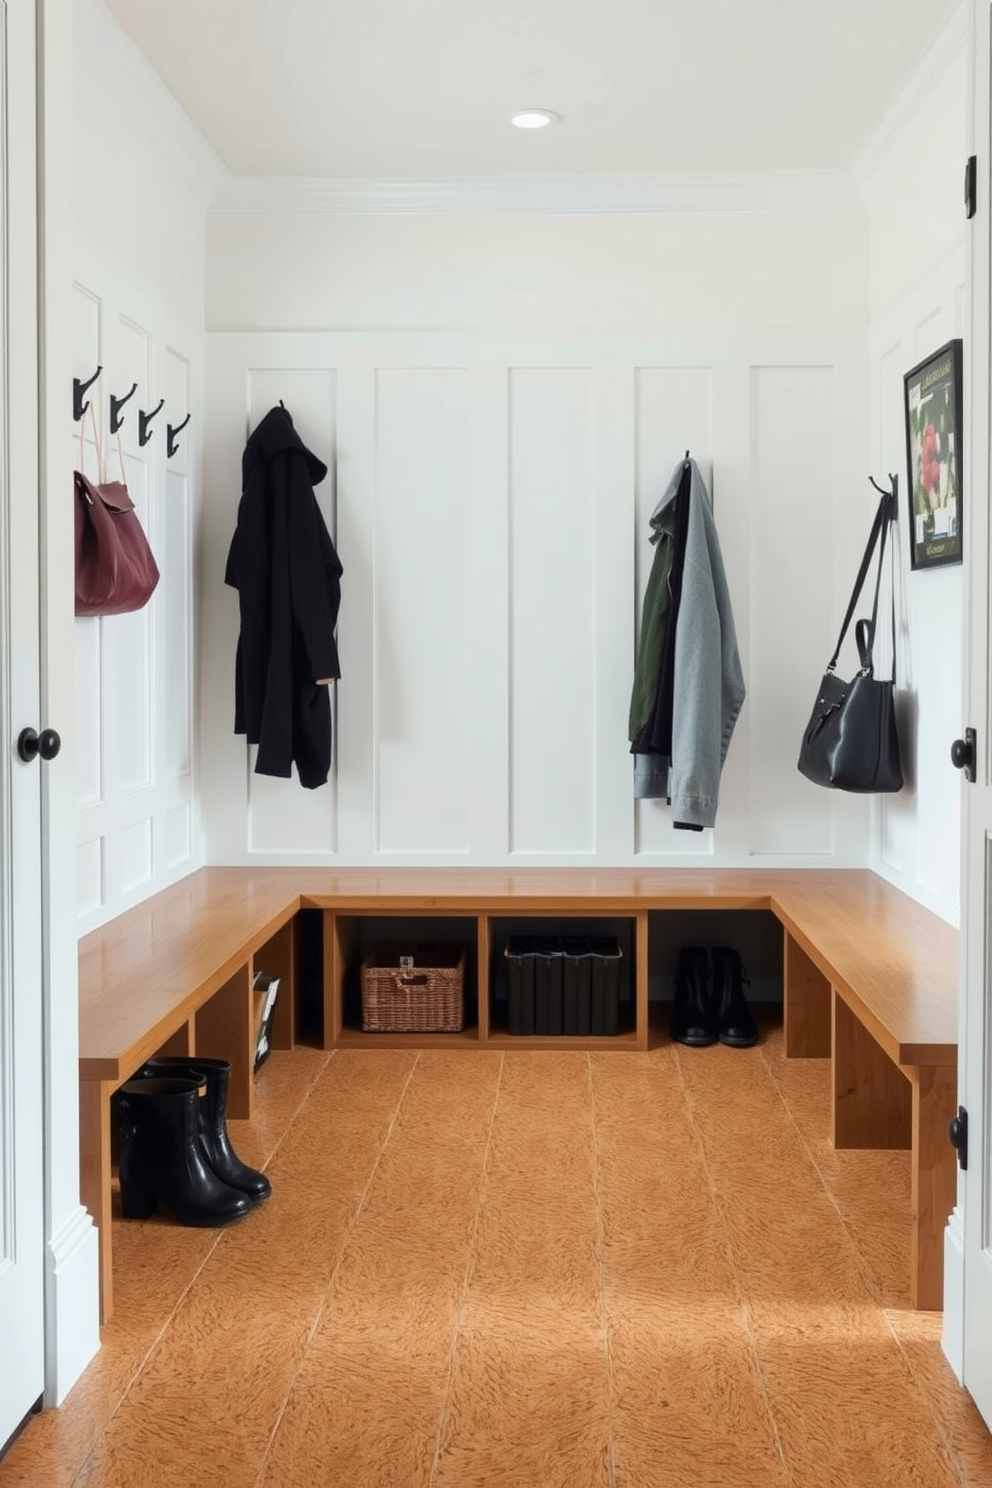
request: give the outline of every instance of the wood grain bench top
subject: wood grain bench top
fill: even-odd
[[[956,1061],[958,932],[868,870],[634,869],[409,869],[204,868],[80,939],[79,947],[80,1072],[83,1079],[123,1079],[302,906],[358,913],[561,914],[587,906],[590,914],[628,914],[647,909],[767,909],[775,914],[897,1064],[951,1064]]]

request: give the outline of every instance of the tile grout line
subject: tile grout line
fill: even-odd
[[[421,1060],[421,1053],[417,1051],[359,1201],[344,1233],[337,1257],[326,1287],[325,1294],[302,1346],[298,1363],[275,1418],[265,1449],[261,1455],[255,1480],[255,1488],[262,1483],[268,1459],[288,1404],[295,1388],[309,1347],[319,1327],[330,1301],[334,1286],[356,1225],[364,1210],[386,1149],[390,1141],[412,1080]]]
[[[923,1397],[953,1471],[963,1486],[968,1481],[961,1468],[953,1441],[925,1386],[919,1379],[908,1354],[892,1322],[890,1315],[891,1309],[885,1306],[880,1289],[857,1240],[856,1233],[847,1220],[827,1177],[817,1160],[815,1152],[798,1123],[777,1077],[763,1049],[762,1058],[774,1089],[787,1115],[797,1134],[801,1145],[829,1201],[836,1212],[849,1244],[854,1252],[858,1266],[872,1302],[876,1305],[895,1344],[912,1385]]]
[[[681,1090],[704,1176],[723,1229],[724,1247],[748,1341],[753,1367],[764,1405],[773,1440],[785,1472],[788,1488],[796,1488],[792,1467],[783,1445],[771,1401],[771,1397],[756,1338],[751,1307],[742,1283],[736,1261],[734,1245],[723,1204],[708,1160],[702,1135],[695,1118],[692,1101],[684,1075],[679,1051],[673,1046],[673,1053]]]
[[[149,1365],[192,1289],[225,1238],[227,1231],[225,1227],[219,1229],[214,1240],[177,1298],[174,1305],[126,1383],[116,1404],[106,1420],[95,1432],[79,1466],[68,1487],[75,1488],[83,1472],[89,1467],[100,1440],[109,1430],[114,1420],[123,1407],[131,1391]],[[331,1050],[317,1072],[304,1091],[291,1121],[287,1124],[268,1157],[262,1171],[269,1167],[286,1140],[317,1085],[329,1067],[336,1051]]]
[[[477,1239],[480,1219],[484,1205],[494,1127],[501,1095],[506,1054],[501,1052],[496,1086],[480,1177],[479,1198],[468,1238],[466,1264],[462,1287],[455,1313],[443,1403],[439,1419],[436,1445],[427,1488],[433,1488],[442,1455],[450,1412],[459,1341],[461,1336],[468,1296],[473,1278]]]
[[[596,1251],[599,1287],[600,1319],[603,1336],[607,1378],[607,1423],[608,1433],[607,1456],[609,1488],[617,1488],[617,1454],[615,1420],[616,1389],[607,1298],[604,1213],[600,1180],[600,1154],[595,1087],[591,1055],[587,1051],[586,1058],[590,1103],[592,1174],[596,1216]]]

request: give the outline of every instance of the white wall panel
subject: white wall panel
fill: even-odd
[[[136,612],[105,618],[102,629],[107,653],[107,675],[114,678],[113,690],[105,693],[104,733],[112,743],[115,780],[121,790],[127,792],[150,784],[152,776],[152,704],[154,685],[151,605]],[[128,489],[146,533],[152,529],[149,519],[148,468],[143,462],[126,459]]]
[[[165,839],[165,863],[168,868],[174,868],[188,861],[192,855],[192,813],[189,803],[184,803],[171,809],[165,813],[164,835]]]
[[[163,658],[163,770],[172,778],[188,775],[192,764],[192,687],[191,664],[192,585],[191,496],[188,476],[170,469],[167,473],[161,527],[164,535],[158,603],[162,614]]]
[[[374,571],[375,595],[374,640],[376,792],[375,801],[375,846],[381,852],[466,854],[470,847],[470,784],[472,762],[467,744],[465,697],[473,666],[469,536],[473,501],[473,453],[470,440],[471,384],[467,372],[455,369],[379,370],[376,385],[376,470]]]
[[[872,463],[878,471],[898,471],[900,483],[897,591],[897,706],[906,783],[901,793],[877,799],[872,840],[873,867],[954,923],[959,917],[961,804],[960,779],[948,762],[949,744],[963,728],[963,571],[960,565],[911,571],[909,550],[910,534],[903,384],[904,372],[961,332],[965,265],[961,242],[874,325],[871,334]]]
[[[120,398],[127,395],[133,384],[137,384],[136,390],[123,411],[125,426],[119,431],[126,442],[136,448],[135,434],[139,409],[149,413],[153,409],[151,378],[151,340],[148,330],[126,315],[120,315],[115,343],[114,374],[120,385],[110,389]]]
[[[75,691],[76,777],[77,803],[81,808],[99,803],[103,795],[102,742],[102,667],[101,622],[97,617],[76,620],[75,630]]]
[[[596,702],[593,483],[596,415],[593,374],[586,368],[517,369],[512,372],[510,398],[510,740],[510,847],[513,853],[595,853]]]
[[[815,366],[754,366],[751,381],[752,442],[751,641],[749,707],[752,765],[750,786],[751,846],[754,854],[831,854],[833,847],[831,794],[807,782],[796,770],[801,735],[813,702],[816,684],[832,650],[834,531],[834,447],[837,431],[834,367]]]
[[[150,817],[133,823],[122,829],[119,835],[119,887],[122,894],[129,894],[151,881],[153,874],[153,824]]]
[[[635,544],[636,623],[639,628],[643,599],[655,552],[651,537],[650,517],[668,486],[674,469],[689,448],[712,488],[710,455],[712,450],[713,376],[711,367],[639,368],[636,375],[636,521]],[[636,854],[707,855],[713,851],[713,834],[675,830],[667,802],[639,800],[634,803]]]
[[[103,839],[99,838],[77,844],[77,888],[78,908],[80,916],[98,912],[105,906],[104,859]]]

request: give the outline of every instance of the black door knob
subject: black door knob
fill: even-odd
[[[61,748],[61,738],[56,730],[47,727],[39,734],[31,727],[22,730],[17,740],[17,752],[22,761],[29,762],[39,755],[45,761],[53,760],[59,753]]]
[[[975,761],[974,736],[963,739],[957,739],[951,744],[950,755],[953,764],[957,769],[973,770]]]

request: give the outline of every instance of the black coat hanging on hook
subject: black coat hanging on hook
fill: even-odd
[[[242,494],[224,578],[239,592],[241,625],[236,658],[235,731],[257,746],[256,773],[289,778],[295,763],[301,785],[310,790],[326,783],[331,761],[331,714],[328,684],[340,676],[335,631],[340,600],[342,567],[313,491],[328,473],[325,464],[304,445],[287,410],[282,405],[269,411],[249,437],[242,461]]]

